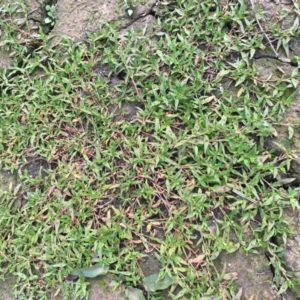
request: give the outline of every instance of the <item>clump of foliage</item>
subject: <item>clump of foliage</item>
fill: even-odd
[[[153,250],[159,263],[159,275],[143,281],[150,299],[158,299],[157,290],[176,284],[182,289],[176,298],[199,299],[207,297],[232,299],[236,292],[232,280],[220,285],[223,277],[213,265],[221,251],[233,252],[239,249],[254,253],[260,246],[273,255],[274,269],[281,270],[280,249],[271,241],[274,236],[286,236],[288,229],[281,217],[284,207],[297,206],[296,193],[292,188],[286,189],[273,185],[273,179],[281,172],[287,172],[292,156],[287,152],[279,157],[262,149],[263,140],[274,133],[273,124],[280,120],[292,97],[285,97],[287,90],[294,88],[292,78],[285,73],[275,81],[268,80],[262,81],[251,59],[264,40],[243,1],[232,1],[224,6],[221,1],[176,0],[166,5],[151,36],[131,33],[121,36],[113,26],[107,24],[100,32],[90,35],[86,42],[74,44],[65,39],[57,48],[49,48],[48,37],[41,31],[32,35],[30,43],[21,43],[17,34],[18,27],[10,21],[8,8],[4,19],[0,19],[0,27],[5,29],[4,44],[11,52],[15,63],[10,67],[0,71],[0,168],[20,173],[21,184],[1,194],[0,245],[1,274],[13,273],[18,276],[18,299],[47,299],[47,293],[54,289],[80,297],[87,296],[87,285],[81,276],[75,287],[66,284],[66,277],[73,272],[78,275],[112,271],[129,287],[127,294],[144,295],[134,289],[143,283],[142,260]],[[27,157],[44,158],[52,167],[44,177],[31,178],[21,171]],[[112,102],[121,107],[125,101],[139,106],[135,120],[117,119],[110,113]],[[98,62],[107,64],[119,82],[114,88],[93,70]],[[256,200],[257,205],[229,192],[234,188]],[[253,231],[252,241],[246,241],[243,234],[247,230]],[[20,197],[26,200],[21,208],[12,205]],[[102,266],[88,271],[81,268],[98,264]],[[290,284],[289,278],[283,276],[280,280]],[[212,232],[211,223],[214,218],[216,227]],[[175,290],[171,289],[171,296],[176,299]],[[238,238],[232,243],[232,232]],[[38,45],[33,50],[30,44]]]
[[[56,14],[56,6],[54,5],[46,5],[45,9],[46,9],[47,16],[44,21],[45,21],[45,24],[51,24],[49,25],[54,26],[55,22]]]

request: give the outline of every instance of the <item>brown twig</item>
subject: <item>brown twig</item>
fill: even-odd
[[[141,103],[145,103],[145,101],[142,96],[141,96],[136,84],[132,76],[130,77],[133,85],[136,91],[138,98],[143,102]]]
[[[271,41],[266,33],[262,27],[257,15],[255,12],[255,9],[254,0],[250,0],[251,6],[252,6],[254,15],[257,23],[261,31],[264,35],[268,41],[272,50],[274,54],[277,59],[284,63],[290,63],[291,65],[291,60],[288,58],[283,57],[279,57],[279,55],[278,53],[275,49]]]
[[[232,192],[237,195],[255,204],[259,203],[255,200],[247,196],[239,191],[235,189],[232,189]]]
[[[257,23],[261,31],[265,36],[269,43],[271,47],[273,52],[274,52],[276,58],[278,58],[279,55],[273,46],[271,41],[267,35],[262,27],[260,22],[258,18],[256,12],[255,14],[255,9],[254,0],[250,0],[252,8],[253,8],[253,12]]]

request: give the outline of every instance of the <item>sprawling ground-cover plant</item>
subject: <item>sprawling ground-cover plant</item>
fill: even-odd
[[[106,26],[83,43],[72,44],[67,40],[55,49],[49,47],[48,38],[41,31],[32,38],[36,40],[35,47],[19,51],[20,44],[15,36],[16,27],[9,31],[9,38],[16,38],[13,43],[7,43],[15,58],[13,66],[1,71],[0,142],[0,168],[19,172],[23,179],[21,185],[1,195],[1,227],[0,257],[3,264],[2,273],[14,273],[20,280],[18,287],[19,297],[47,298],[46,292],[63,287],[67,294],[70,287],[64,281],[73,269],[91,265],[96,262],[102,261],[128,285],[140,286],[143,276],[140,267],[148,252],[155,251],[161,276],[168,275],[176,280],[181,289],[178,296],[193,299],[207,296],[231,298],[235,292],[233,284],[221,285],[222,275],[214,268],[214,261],[222,250],[232,252],[242,248],[253,252],[255,247],[263,247],[273,254],[278,248],[269,240],[276,235],[285,235],[288,229],[280,217],[284,206],[296,205],[294,192],[282,190],[272,186],[272,180],[280,172],[285,172],[290,161],[288,154],[278,157],[262,148],[263,139],[274,132],[272,124],[281,117],[292,97],[284,97],[291,87],[289,75],[283,76],[275,82],[262,82],[251,59],[256,49],[262,45],[263,38],[242,0],[226,4],[218,1],[177,1],[167,3],[150,38],[141,32],[119,35],[113,26]],[[31,158],[46,159],[50,166],[46,177],[29,178],[21,167]],[[112,104],[121,107],[126,103],[138,106],[137,117],[132,120],[112,116]],[[108,65],[111,71],[109,76],[118,82],[113,86],[94,71],[99,62]],[[258,223],[251,246],[242,236],[253,220]],[[81,278],[76,286],[75,295],[80,296],[86,295],[86,285]],[[228,193],[233,189],[238,190],[257,202]],[[20,196],[26,201],[22,208],[12,205]],[[201,257],[196,268],[189,258]],[[237,237],[237,242],[232,242],[232,231]],[[211,225],[214,220],[216,228],[212,232]]]

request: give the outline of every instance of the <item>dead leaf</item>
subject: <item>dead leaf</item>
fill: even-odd
[[[152,223],[148,223],[146,228],[146,232],[150,232],[152,227]]]
[[[58,219],[54,221],[55,232],[56,236],[58,235],[58,231],[60,226],[60,219],[59,221]]]
[[[266,48],[266,46],[262,44],[261,43],[259,47],[261,50],[265,50]]]
[[[233,273],[228,273],[224,275],[223,279],[228,281],[237,279],[238,277],[238,273],[236,272],[231,272]]]
[[[22,125],[26,125],[26,116],[24,113],[21,118],[21,121],[20,121]]]
[[[238,92],[237,93],[237,97],[239,98],[242,94],[244,90],[244,88],[240,88]]]
[[[223,194],[228,192],[232,189],[230,187],[226,186],[219,186],[221,187],[217,187],[213,192],[217,193],[218,194]]]
[[[259,165],[261,165],[268,159],[269,155],[263,155],[258,157],[258,161]]]
[[[210,102],[215,99],[215,98],[214,94],[213,96],[210,96],[203,100],[202,99],[202,104],[205,104]]]
[[[278,133],[275,128],[272,128],[272,134],[275,136],[273,137],[278,137]]]
[[[202,254],[200,255],[199,255],[194,258],[189,259],[188,262],[188,263],[193,264],[201,264],[204,260],[205,256],[206,255]]]
[[[111,211],[110,208],[107,212],[106,219],[106,224],[108,228],[111,228]]]

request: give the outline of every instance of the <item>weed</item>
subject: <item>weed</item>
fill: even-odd
[[[123,283],[131,287],[126,291],[143,297],[137,289],[144,282],[144,291],[148,293],[149,299],[158,299],[160,289],[178,284],[181,289],[176,298],[197,299],[202,296],[220,299],[234,294],[234,278],[216,271],[214,264],[221,251],[232,253],[240,249],[250,252],[261,246],[273,256],[271,262],[276,270],[276,282],[284,281],[283,290],[292,284],[282,270],[281,249],[272,242],[275,235],[286,237],[288,229],[281,217],[284,207],[298,208],[297,195],[292,188],[285,190],[272,180],[289,169],[293,154],[287,151],[281,158],[266,152],[257,141],[272,135],[274,131],[273,125],[279,120],[292,98],[284,96],[296,87],[296,73],[290,75],[284,74],[278,79],[261,81],[256,68],[251,59],[263,42],[261,33],[248,19],[246,7],[241,0],[223,5],[217,1],[176,0],[164,6],[163,20],[158,20],[158,29],[149,36],[131,34],[119,36],[117,29],[110,25],[105,26],[97,33],[91,34],[85,43],[72,44],[70,40],[64,40],[57,49],[49,48],[48,38],[41,30],[32,37],[40,45],[28,52],[28,45],[20,45],[16,32],[18,28],[11,20],[11,12],[6,8],[5,18],[0,20],[1,28],[7,29],[2,41],[15,59],[12,66],[1,71],[0,128],[0,167],[4,170],[19,172],[22,179],[19,187],[1,192],[0,246],[1,274],[13,273],[20,279],[17,288],[18,299],[47,299],[47,293],[55,289],[81,297],[87,297],[87,284],[81,275],[92,273],[99,264],[118,276]],[[55,167],[48,170],[46,177],[39,176],[32,178],[21,171],[27,157],[42,157]],[[123,103],[138,104],[138,114],[130,122],[123,119],[116,120],[110,109],[112,104],[122,107]],[[156,254],[160,271],[158,275],[145,279],[141,271],[142,260],[152,251]],[[110,67],[108,81],[96,74],[93,69],[100,62]],[[246,240],[243,232],[252,229],[250,223],[260,217],[252,242]],[[80,277],[75,288],[66,285],[66,278],[75,271]],[[48,10],[49,24],[54,24],[55,10],[51,5]],[[25,202],[21,209],[12,205],[20,196]],[[233,229],[239,240],[232,244],[228,235]],[[212,216],[215,216],[215,228],[211,229]],[[126,0],[127,9],[131,9],[132,3]]]
[[[46,8],[45,6],[47,16],[44,21],[46,25],[47,24],[48,24],[52,26],[53,27],[55,23],[56,13],[56,6],[54,5],[46,5]]]
[[[144,1],[142,0],[123,0],[124,2],[123,7],[122,7],[125,12],[126,10],[126,14],[127,13],[129,17],[133,16],[135,7],[139,4],[143,4]]]

